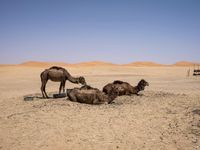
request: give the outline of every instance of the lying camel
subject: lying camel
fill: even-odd
[[[68,80],[73,83],[79,84],[79,83],[83,85],[86,85],[85,78],[83,77],[74,77],[70,75],[68,71],[65,68],[54,66],[50,68],[43,71],[40,75],[42,84],[41,86],[41,90],[43,97],[44,98],[48,98],[48,96],[45,89],[46,87],[47,82],[50,78],[51,81],[60,82],[60,83],[59,93],[60,95],[62,88],[64,93],[65,89],[65,84],[66,80]]]
[[[82,88],[67,89],[67,95],[71,101],[83,103],[90,104],[101,104],[106,103],[110,104],[117,96],[118,95],[115,89],[113,87],[111,90],[109,94],[107,95],[99,90],[100,89],[90,87],[90,86],[85,85],[87,86],[80,87]]]
[[[134,94],[138,95],[139,92],[145,89],[145,86],[149,86],[149,83],[143,79],[138,83],[138,85],[134,87],[129,84],[129,83],[118,80],[116,80],[112,83],[110,83],[104,86],[103,88],[103,92],[107,94],[109,94],[113,88],[116,88],[118,93],[118,96],[125,95],[129,95]]]

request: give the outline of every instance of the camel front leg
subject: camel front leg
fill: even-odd
[[[68,97],[70,101],[77,102],[77,99],[75,95],[73,94],[68,94]]]
[[[61,91],[63,85],[63,82],[60,82],[59,93],[60,95]]]
[[[65,93],[65,85],[66,81],[67,80],[63,81],[63,86],[62,84],[63,88],[63,93]]]
[[[97,94],[96,96],[94,96],[93,104],[96,105],[103,104],[105,102],[101,101],[101,96],[100,98]]]
[[[101,101],[100,101],[97,99],[96,98],[93,102],[94,105],[98,105],[106,103]]]

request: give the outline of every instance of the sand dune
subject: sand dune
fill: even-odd
[[[133,63],[126,64],[124,65],[130,66],[143,67],[154,67],[165,66],[163,65],[158,63],[152,62],[131,62]]]
[[[117,64],[108,63],[110,62],[96,61],[92,61],[90,62],[84,62],[75,64],[73,65],[82,66],[113,66]]]
[[[122,64],[122,65],[110,63],[108,62],[98,61],[84,62],[73,64],[62,62],[45,62],[33,61],[29,61],[19,64],[18,66],[36,67],[38,67],[47,68],[53,66],[74,67],[91,67],[102,66],[106,67],[113,66],[122,66],[139,67],[171,67],[169,66],[178,67],[184,67],[195,66],[193,65],[198,63],[189,62],[185,61],[176,62],[175,64],[169,65],[161,64],[153,62],[148,62],[142,61],[138,62],[134,62],[126,64]],[[11,66],[13,65],[5,64],[0,64],[0,68],[2,66]]]
[[[195,66],[193,65],[195,64],[199,64],[200,65],[199,63],[190,62],[186,61],[179,61],[181,62],[177,62],[171,66],[185,67]]]
[[[19,64],[20,66],[35,67],[50,67],[55,65],[56,66],[70,66],[70,64],[59,62],[43,62],[33,61],[29,61],[27,62],[26,62]]]
[[[4,67],[13,66],[18,66],[15,64],[0,64],[0,67]]]
[[[115,64],[104,62],[99,61],[85,62],[80,63],[72,64],[61,62],[43,62],[31,61],[27,61],[29,62],[25,62],[21,64],[18,65],[22,66],[37,67],[43,67],[58,66],[72,66],[78,67],[81,66],[79,67],[83,66],[81,67],[85,66],[83,67],[92,66],[111,66],[115,65]]]
[[[90,67],[105,66],[118,66],[116,65],[111,63],[96,61],[89,62],[85,62],[73,64],[58,62],[42,62],[31,61],[27,62],[24,63],[18,65],[20,66],[33,67],[35,67],[48,68],[52,66],[70,67]]]

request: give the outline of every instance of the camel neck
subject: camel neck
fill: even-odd
[[[138,85],[134,87],[133,88],[133,94],[137,94],[140,90],[139,86]]]
[[[67,77],[68,80],[73,83],[79,83],[79,78],[74,77],[69,74]]]
[[[117,96],[118,95],[112,94],[110,95],[108,95],[108,103],[110,104]]]

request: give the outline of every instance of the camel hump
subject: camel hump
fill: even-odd
[[[62,70],[66,70],[64,68],[57,66],[53,66],[48,69],[51,69]]]
[[[118,80],[116,80],[112,83],[115,84],[121,84],[125,82]]]
[[[81,89],[94,89],[94,88],[88,85],[85,85],[80,88]]]

